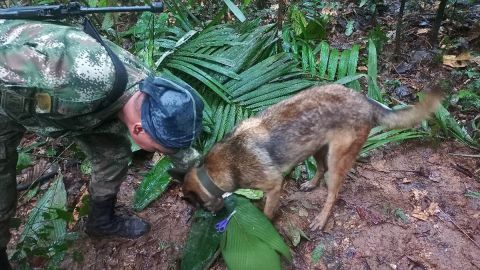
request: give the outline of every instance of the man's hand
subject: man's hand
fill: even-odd
[[[199,166],[201,160],[201,156],[199,152],[194,148],[190,147],[191,148],[183,149],[173,154],[166,154],[171,160],[174,166],[173,168],[167,171],[169,175],[173,178],[177,180],[182,181],[187,172],[190,167]]]

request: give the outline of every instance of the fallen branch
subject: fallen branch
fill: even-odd
[[[480,158],[480,154],[476,155],[474,154],[470,154],[454,153],[449,153],[449,155],[456,156],[469,157],[476,158]]]
[[[451,216],[446,213],[440,208],[438,208],[447,218],[448,216],[449,221],[462,233],[477,247],[480,249],[480,245],[477,243],[476,243],[474,239],[473,239],[457,224],[455,222],[451,217]]]

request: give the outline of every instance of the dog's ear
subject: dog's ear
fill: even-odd
[[[183,182],[185,177],[187,173],[187,170],[180,169],[176,168],[170,168],[172,169],[168,169],[167,172],[172,178],[181,181],[179,182]]]

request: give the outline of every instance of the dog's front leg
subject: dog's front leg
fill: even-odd
[[[317,166],[317,170],[316,173],[313,178],[309,181],[302,183],[300,189],[302,191],[309,191],[317,187],[319,183],[319,180],[324,177],[324,174],[328,166],[327,164],[327,160],[328,146],[323,146],[318,152],[313,155],[316,161]]]
[[[271,180],[273,185],[270,189],[265,191],[266,193],[266,202],[264,208],[264,213],[269,219],[273,219],[274,214],[279,202],[282,184],[282,178],[274,180]]]

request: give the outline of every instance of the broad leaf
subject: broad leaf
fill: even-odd
[[[248,234],[256,237],[260,240],[266,243],[269,247],[283,255],[286,259],[291,260],[291,254],[289,249],[282,238],[264,214],[247,199],[235,195],[235,206],[236,214],[231,218],[236,220]],[[228,209],[230,213],[234,209]]]
[[[198,270],[207,269],[215,259],[218,254],[221,234],[216,231],[215,224],[221,220],[226,215],[220,213],[216,215],[201,209],[196,211],[192,219],[193,219],[182,258],[181,267],[182,270]]]
[[[231,218],[226,231],[222,237],[221,244],[221,248],[222,254],[229,269],[235,270],[252,269],[281,269],[281,266],[279,253],[291,261],[291,255],[288,247],[270,222],[249,200],[234,195],[226,199],[226,207],[229,213],[236,211]],[[228,201],[234,201],[230,204]]]
[[[263,191],[259,190],[249,189],[239,189],[235,191],[235,194],[243,196],[251,200],[258,200],[262,198],[263,196]]]
[[[168,157],[164,156],[161,160],[159,160],[152,170],[149,171],[142,181],[139,187],[135,192],[133,200],[133,209],[136,211],[141,211],[149,204],[161,195],[166,189],[170,183],[171,179],[167,171],[168,169],[172,168],[172,163]]]
[[[245,270],[258,269],[281,270],[280,256],[264,242],[253,235],[249,233],[249,229],[244,227],[238,220],[237,218],[233,217],[230,222],[222,244],[222,254],[229,270]]]

